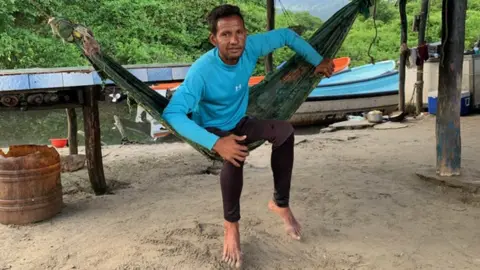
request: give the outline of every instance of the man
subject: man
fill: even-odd
[[[294,217],[289,207],[289,199],[294,147],[294,129],[287,121],[281,121],[246,117],[249,91],[248,82],[255,68],[258,58],[266,55],[281,47],[288,46],[316,67],[315,72],[330,77],[333,71],[333,65],[331,61],[320,56],[309,44],[290,29],[280,29],[254,35],[247,35],[243,17],[238,7],[226,4],[214,8],[208,16],[210,31],[210,42],[216,47],[199,58],[191,67],[185,79],[173,96],[163,114],[164,119],[180,134],[217,153],[225,160],[220,175],[220,179],[224,213],[224,225],[225,229],[223,259],[231,265],[240,266],[242,260],[241,256],[239,230],[240,210],[239,202],[243,184],[243,164],[248,154],[247,144],[254,141],[266,140],[272,143],[272,152],[271,163],[274,180],[274,190],[273,199],[268,202],[269,208],[283,219],[288,234],[295,239],[300,239],[300,226]],[[192,112],[192,121],[186,116]]]

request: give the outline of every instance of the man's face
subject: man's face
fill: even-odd
[[[245,29],[243,20],[237,16],[229,16],[231,17],[221,18],[217,23],[217,30],[216,34],[210,34],[210,42],[218,48],[221,58],[228,64],[235,64],[243,53],[247,34],[247,30]]]

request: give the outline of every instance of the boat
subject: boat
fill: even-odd
[[[335,58],[333,61],[335,66],[333,74],[339,74],[341,73],[349,70],[350,58],[348,57],[342,57],[338,58]],[[169,90],[174,90],[183,82],[179,81],[181,82],[173,82],[154,84],[156,85],[151,86],[151,88],[158,91],[158,90],[162,91]],[[264,76],[252,76],[249,80],[249,86],[252,86],[257,84],[261,82],[264,78]],[[280,68],[285,62],[281,63],[277,68]]]
[[[378,76],[394,70],[396,66],[395,61],[391,60],[386,60],[388,61],[383,61],[372,64],[368,64],[348,69],[343,72],[334,75],[329,78],[325,78],[320,81],[319,86],[326,86],[341,83],[355,81],[370,78],[376,77]]]
[[[374,110],[379,110],[387,114],[391,113],[397,110],[398,102],[399,78],[399,73],[396,69],[376,76],[357,80],[340,82],[324,85],[320,85],[311,92],[307,99],[290,119],[290,122],[295,126],[300,126],[331,123],[337,121],[345,120],[348,114],[359,114]]]
[[[150,122],[150,136],[155,139],[168,135],[169,131],[161,124],[157,122],[150,116],[147,117],[147,122]],[[168,96],[169,91],[175,91],[182,82],[168,82],[166,83],[161,83],[151,86],[151,88],[161,95]],[[333,60],[335,67],[334,74],[339,74],[349,70],[350,58],[348,57],[340,57]],[[252,76],[249,80],[249,86],[253,86],[261,82],[264,78],[264,76]],[[137,115],[146,114],[146,112],[141,106],[137,106]],[[145,122],[137,116],[136,122],[140,123]],[[277,68],[281,67],[285,62],[280,65]]]
[[[334,74],[331,78],[334,76],[337,76],[345,72],[349,71],[349,66],[351,59],[348,57],[339,57],[341,58],[336,58],[333,60],[335,68],[333,74]],[[261,82],[264,78],[264,76],[252,76],[249,81],[249,85],[250,87]],[[280,68],[285,62],[281,63],[277,68]]]
[[[335,74],[329,78],[322,79],[318,85],[310,94],[307,99],[300,107],[295,114],[291,117],[290,122],[295,126],[299,126],[321,124],[344,120],[348,114],[353,114],[367,112],[371,110],[380,110],[386,113],[392,112],[397,109],[398,99],[398,89],[399,75],[397,70],[395,70],[396,65],[395,61],[391,60],[379,62],[375,64],[368,64],[357,67],[349,68],[350,58],[346,57],[334,59],[338,65],[336,64]],[[155,91],[163,95],[179,86],[181,82],[157,84],[152,87]],[[169,132],[159,124],[155,125],[152,124],[152,134],[156,133],[155,137],[164,136],[163,132]],[[262,81],[264,76],[254,76],[249,80],[249,85],[252,86]]]
[[[323,79],[314,90],[310,93],[309,98],[340,96],[352,94],[364,94],[366,93],[383,91],[392,87],[398,88],[398,80],[397,76],[386,76],[388,75],[392,75],[397,73],[395,69],[396,65],[394,61],[384,61],[376,64],[369,64],[353,68],[349,71],[329,78]],[[379,82],[388,84],[384,85],[380,84]]]

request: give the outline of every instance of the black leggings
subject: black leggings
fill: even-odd
[[[286,121],[272,120],[262,120],[248,117],[244,117],[232,131],[223,131],[213,128],[208,128],[209,131],[221,137],[226,136],[232,133],[239,136],[246,135],[247,139],[241,144],[247,144],[255,141],[266,140],[272,143],[271,166],[273,172],[274,186],[273,198],[276,204],[280,207],[288,207],[294,154],[294,130],[291,124]],[[240,220],[240,198],[243,186],[243,162],[240,168],[225,160],[223,166],[220,176],[220,181],[223,201],[224,219],[230,222],[235,222]]]

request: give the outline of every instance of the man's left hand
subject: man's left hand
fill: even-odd
[[[333,62],[331,59],[327,58],[325,58],[315,69],[314,74],[322,74],[328,78],[333,74],[334,68],[335,67]]]

